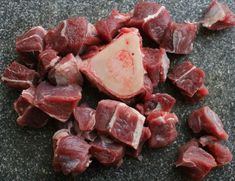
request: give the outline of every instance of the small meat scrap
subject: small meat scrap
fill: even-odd
[[[193,48],[193,43],[197,33],[198,27],[198,25],[194,23],[187,23],[181,24],[171,21],[173,22],[169,23],[168,27],[165,32],[165,33],[160,42],[160,47],[165,49],[166,51],[170,53],[181,54],[188,54],[192,52]]]
[[[122,144],[118,143],[111,139],[105,136],[98,136],[94,141],[90,143],[91,147],[90,151],[91,155],[97,159],[100,163],[106,166],[114,166],[118,167],[122,164],[124,155],[125,155],[125,148]]]
[[[39,26],[31,28],[29,31],[26,32],[22,35],[16,38],[16,51],[20,53],[24,53],[22,52],[29,53],[37,53],[43,51],[44,47],[44,43],[43,39],[47,32],[43,27]]]
[[[211,30],[220,30],[229,28],[235,26],[235,15],[229,8],[225,3],[220,3],[216,0],[212,0],[206,12],[203,20],[202,23],[203,26]]]
[[[135,149],[137,149],[139,145],[145,119],[145,117],[139,113],[139,112],[132,108],[121,102],[110,100],[103,100],[98,103],[98,105],[96,111],[96,125],[95,127],[97,131],[105,132],[107,134],[119,141]]]
[[[198,133],[202,131],[203,131],[212,135],[218,138],[219,139],[225,140],[229,137],[223,127],[224,127],[222,122],[216,113],[207,106],[203,107],[202,107],[196,110],[192,113],[190,115],[188,121],[189,126],[193,131],[194,133]]]
[[[124,14],[125,13],[121,13],[117,10],[112,10],[111,15],[109,15],[106,19],[102,19],[96,22],[95,26],[97,30],[98,34],[101,38],[103,40],[106,42],[111,42],[113,38],[117,35],[119,29],[125,26],[127,21],[130,19],[131,15],[130,13]]]
[[[178,120],[177,116],[173,113],[163,112],[153,112],[148,115],[147,120],[148,126],[151,132],[151,136],[149,140],[148,139],[148,144],[150,148],[158,148],[167,146],[175,141],[178,134],[175,126],[178,121]]]
[[[65,86],[54,86],[45,81],[39,84],[36,90],[34,102],[34,105],[43,111],[51,117],[63,122],[67,121],[72,113],[74,108],[76,107],[81,98],[81,92],[82,90],[80,86],[76,84]]]
[[[144,77],[144,83],[145,95],[150,94],[154,93],[153,92],[153,85],[151,80],[147,74],[145,74]]]
[[[148,75],[152,82],[155,87],[161,82],[165,82],[167,75],[170,63],[170,62],[169,58],[168,58],[165,50],[161,48],[161,49],[143,48],[143,55],[144,53],[143,63],[144,67],[148,74]]]
[[[90,145],[85,141],[81,138],[77,136],[74,136],[65,134],[54,140],[57,140],[55,144],[54,152],[53,165],[55,171],[62,171],[65,175],[72,174],[80,174],[85,171],[88,167],[91,161],[90,160],[91,155],[89,153]]]
[[[19,62],[14,61],[6,68],[2,76],[1,80],[9,87],[17,89],[26,89],[32,86],[38,82],[39,78],[39,74],[35,71],[31,69],[30,69],[23,65],[18,63]]]
[[[50,70],[48,74],[48,78],[52,84],[56,85],[65,86],[71,84],[78,84],[82,86],[83,82],[83,78],[81,74],[80,69],[82,62],[82,61],[79,56],[76,57],[76,59],[72,53],[68,54],[64,57]]]

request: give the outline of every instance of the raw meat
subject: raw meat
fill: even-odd
[[[89,153],[90,145],[81,138],[76,136],[72,136],[68,135],[69,136],[61,136],[57,141],[55,145],[53,162],[53,166],[56,172],[57,171],[61,171],[66,175],[71,174],[69,173],[75,174],[79,174],[85,171],[89,165],[91,161],[90,160],[90,155]]]
[[[82,90],[80,86],[75,84],[66,86],[54,86],[49,84],[48,82],[44,81],[39,84],[36,90],[34,102],[34,105],[43,111],[51,117],[52,117],[62,122],[64,122],[68,120],[73,110],[77,105],[81,98],[81,90]]]
[[[38,60],[37,58],[38,54],[32,53],[23,52],[23,53],[21,52],[20,54],[18,51],[18,56],[16,61],[21,64],[22,64],[31,69],[32,69],[36,70],[38,65]]]
[[[82,63],[82,61],[78,55],[76,58],[75,58],[72,53],[68,54],[59,61],[50,71],[48,75],[48,78],[52,84],[57,85],[63,86],[71,84],[78,84],[82,86],[83,82],[83,78],[80,72],[80,68]]]
[[[131,14],[118,13],[120,12],[116,10],[112,10],[111,15],[109,16],[105,19],[100,20],[96,22],[95,26],[97,30],[98,34],[101,38],[103,40],[106,42],[111,42],[113,38],[113,37],[117,35],[119,29],[125,26],[126,22],[130,20]]]
[[[122,164],[124,155],[125,155],[125,148],[122,144],[114,142],[113,140],[108,138],[108,137],[103,136],[99,136],[94,141],[90,143],[91,147],[90,151],[93,157],[94,157],[102,164],[106,166],[114,166],[118,167]]]
[[[22,35],[18,37],[17,36],[16,43],[16,51],[19,52],[35,53],[40,52],[44,49],[44,44],[43,40],[45,35],[46,35],[47,31],[42,27],[40,26],[39,26],[31,28],[29,31],[26,32]]]
[[[147,118],[147,121],[149,128],[151,132],[151,136],[149,140],[148,139],[148,144],[150,148],[157,148],[164,147],[174,142],[175,141],[178,134],[175,126],[178,121],[178,120],[177,116],[173,113],[163,112],[151,112]]]
[[[101,51],[94,56],[90,59],[88,59],[80,69],[91,82],[98,87],[100,91],[107,93],[107,94],[122,100],[129,99],[139,94],[144,91],[144,70],[142,61],[141,42],[141,38],[139,34],[137,29],[131,28],[132,29],[125,28],[121,30],[120,35]]]
[[[82,60],[90,59],[92,57],[102,50],[102,49],[106,47],[106,45],[99,46],[95,45],[93,46],[91,46],[87,47],[86,51],[81,55]]]
[[[160,47],[165,49],[166,51],[170,53],[181,54],[188,54],[192,52],[193,48],[193,43],[197,33],[198,25],[193,23],[187,23],[181,24],[171,21],[173,22],[169,23],[168,27],[165,32],[165,33],[160,42]]]
[[[208,8],[203,21],[201,22],[203,23],[202,25],[207,28],[211,30],[220,30],[228,28],[235,26],[235,15],[229,8],[225,3],[220,3],[216,0],[212,0]]]
[[[174,68],[170,74],[169,73],[168,77],[172,82],[174,84],[178,87],[183,94],[188,96],[189,97],[193,97],[198,90],[202,87],[204,83],[204,79],[205,75],[204,71],[198,68],[189,61],[185,61],[185,62],[174,67]]]
[[[228,139],[228,135],[224,129],[223,127],[224,127],[220,119],[217,114],[213,111],[207,106],[206,106],[198,109],[192,113],[190,115],[188,121],[189,126],[193,131],[194,133],[198,133],[202,131],[209,133],[219,139]]]
[[[30,69],[25,66],[14,61],[6,68],[2,76],[1,80],[8,86],[12,88],[19,89],[26,89],[35,84],[36,84],[39,78],[39,74],[35,71],[31,69]]]
[[[166,80],[170,62],[164,49],[157,49],[147,48],[143,48],[144,57],[143,60],[143,64],[147,72],[149,77],[151,80],[153,84],[153,86],[157,86],[159,82],[165,82],[165,80]]]
[[[153,92],[153,86],[152,82],[147,74],[145,74],[144,77],[144,89],[145,95],[152,94]]]

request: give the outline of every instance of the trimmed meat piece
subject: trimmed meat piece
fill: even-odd
[[[50,116],[62,122],[64,122],[68,120],[73,110],[77,105],[81,98],[81,92],[82,90],[80,86],[75,84],[66,86],[55,86],[51,85],[45,81],[39,84],[36,90],[34,102],[34,105],[43,111]]]
[[[228,28],[235,26],[235,15],[229,8],[225,3],[220,3],[216,0],[212,0],[205,14],[204,19],[202,22],[202,25],[207,28],[211,30],[220,30]]]
[[[118,167],[122,165],[124,154],[125,156],[125,148],[122,144],[114,142],[113,140],[108,138],[108,137],[103,136],[99,136],[94,141],[90,143],[91,147],[90,152],[92,155],[94,157],[102,164],[106,166],[114,166]]]
[[[53,136],[52,138],[53,146],[53,150],[57,147],[57,143],[59,143],[59,140],[64,137],[71,135],[70,131],[67,129],[61,129],[57,131],[56,131]]]
[[[151,136],[149,140],[148,139],[148,144],[150,148],[158,148],[167,146],[175,141],[178,134],[175,126],[178,121],[178,120],[177,116],[173,113],[163,112],[151,112],[147,118],[147,121],[149,128],[151,132]]]
[[[166,80],[170,62],[164,49],[157,49],[147,48],[143,48],[144,57],[143,60],[143,64],[147,73],[153,84],[153,86],[157,86],[159,82],[165,82],[165,80]]]
[[[77,84],[82,85],[83,83],[83,78],[80,72],[80,68],[82,63],[82,61],[79,56],[76,57],[76,59],[72,53],[68,54],[64,57],[49,71],[48,78],[52,84],[57,85],[63,86],[71,84]]]
[[[199,68],[198,68],[189,61],[185,61],[185,62],[174,67],[174,68],[170,74],[169,73],[168,77],[171,81],[183,94],[188,96],[189,97],[193,97],[198,90],[202,87],[204,83],[204,79],[205,75],[204,71]]]
[[[89,153],[90,145],[81,138],[76,136],[62,136],[62,138],[58,139],[58,140],[55,145],[54,151],[53,166],[56,172],[57,171],[61,171],[66,175],[71,174],[69,173],[76,174],[80,174],[86,170],[90,163],[90,155]]]
[[[16,51],[19,52],[25,52],[30,53],[30,52],[34,53],[35,52],[39,52],[43,51],[44,47],[44,41],[43,43],[44,36],[45,36],[47,32],[44,28],[40,26],[37,26],[30,29],[30,30],[26,32],[22,35],[16,38]]]
[[[113,38],[117,35],[119,29],[125,26],[126,22],[129,21],[131,15],[129,14],[119,13],[119,11],[117,10],[112,10],[111,14],[105,19],[102,19],[96,22],[95,26],[97,30],[98,34],[101,38],[103,40],[106,42],[111,42]]]
[[[187,23],[181,24],[171,21],[173,22],[169,23],[168,27],[165,32],[165,33],[160,42],[160,47],[165,49],[166,51],[170,53],[181,54],[188,54],[192,52],[193,48],[193,43],[197,33],[198,25],[193,23]]]
[[[35,84],[36,84],[39,78],[39,74],[35,71],[31,69],[30,69],[25,66],[14,61],[6,68],[2,76],[1,80],[9,87],[17,89],[26,89]]]
[[[228,135],[224,129],[223,127],[224,127],[222,122],[216,113],[207,106],[203,107],[202,107],[194,111],[194,112],[190,114],[188,121],[189,126],[193,131],[194,133],[198,133],[202,131],[209,133],[219,139],[228,139],[229,136]]]
[[[83,74],[95,85],[99,88],[99,90],[105,93],[121,100],[126,100],[132,98],[137,95],[144,91],[144,69],[142,61],[142,54],[141,49],[142,45],[141,38],[139,34],[137,29],[131,28],[132,29],[125,28],[121,30],[120,35],[101,51],[91,58],[84,62],[84,64],[80,69]]]

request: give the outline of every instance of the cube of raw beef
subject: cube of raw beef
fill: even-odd
[[[92,131],[94,129],[96,121],[95,120],[95,112],[97,112],[93,109],[88,107],[80,106],[81,107],[76,107],[73,111],[74,118],[78,125],[80,130],[83,131]]]
[[[75,54],[80,53],[84,45],[89,44],[96,44],[98,39],[97,37],[96,39],[96,30],[93,25],[89,23],[85,17],[79,17],[75,18],[72,18],[65,20],[61,22],[54,28],[48,31],[48,32],[45,37],[45,40],[47,48],[51,48],[55,50],[60,53],[73,53]]]
[[[22,35],[16,38],[16,51],[19,52],[25,52],[29,53],[40,52],[44,49],[44,43],[43,39],[47,32],[43,27],[39,26],[31,28],[29,31],[26,32]]]
[[[50,116],[62,122],[64,122],[68,120],[73,111],[73,110],[77,105],[81,98],[81,92],[82,90],[80,86],[76,84],[65,86],[54,86],[45,81],[39,84],[36,90],[34,102],[34,105],[43,111]]]
[[[102,19],[96,22],[95,26],[97,30],[98,34],[101,38],[103,40],[106,42],[111,42],[115,35],[116,36],[117,34],[119,29],[125,26],[126,22],[130,19],[131,15],[130,14],[118,13],[120,12],[116,10],[112,10],[111,15],[109,15],[106,19]]]
[[[164,147],[169,145],[175,141],[178,134],[175,126],[178,121],[178,120],[177,116],[173,113],[163,112],[151,112],[147,118],[147,121],[149,128],[151,132],[151,136],[149,140],[148,139],[148,144],[150,148],[157,148]]]
[[[67,136],[71,135],[70,130],[66,129],[59,129],[59,130],[55,132],[52,138],[53,147],[53,151],[57,146],[57,144],[58,144],[60,139]]]
[[[193,48],[193,43],[197,33],[198,25],[193,23],[187,23],[181,24],[171,21],[173,22],[169,23],[168,27],[165,32],[165,33],[160,42],[160,47],[166,49],[166,51],[170,53],[181,54],[188,54],[192,52]]]
[[[202,146],[207,148],[206,149],[211,153],[212,154],[216,161],[219,167],[220,166],[227,164],[231,162],[233,158],[233,156],[231,152],[228,147],[225,146],[218,142],[217,138],[216,138],[212,136],[202,136],[199,141]]]
[[[48,73],[48,71],[52,68],[59,62],[60,58],[58,55],[58,52],[54,51],[56,50],[51,49],[47,49],[43,51],[39,54],[38,63],[39,61],[38,66],[39,72],[41,76],[43,76]]]
[[[36,84],[39,78],[39,74],[35,71],[31,69],[30,69],[25,66],[14,61],[5,69],[1,79],[6,85],[12,88],[19,89],[26,89],[35,84]]]
[[[77,84],[82,85],[83,83],[83,78],[81,74],[80,69],[82,62],[82,61],[78,55],[76,58],[70,53],[64,57],[49,71],[48,78],[52,84],[57,85],[65,86],[66,85],[73,84]]]
[[[125,148],[122,144],[114,142],[113,140],[108,138],[109,137],[102,136],[98,136],[94,141],[90,143],[91,147],[90,151],[91,155],[97,159],[100,163],[106,166],[114,166],[118,167],[122,165],[124,154],[125,156]]]
[[[198,109],[192,113],[190,115],[188,121],[189,126],[193,131],[194,133],[198,133],[202,131],[210,134],[218,138],[219,139],[228,139],[228,135],[224,129],[223,127],[224,127],[222,122],[216,113],[207,106],[206,106]]]
[[[117,101],[107,100],[103,100],[98,103],[98,105],[96,111],[96,125],[95,127],[97,131],[100,131],[105,133],[111,136],[117,140],[123,143],[136,149],[138,148],[140,142],[140,138],[142,133],[144,121],[145,121],[145,117],[139,113],[139,112],[123,103]]]
[[[125,28],[121,30],[120,35],[101,51],[91,58],[84,62],[84,64],[80,69],[85,76],[95,85],[99,88],[99,90],[121,100],[124,100],[132,98],[140,93],[144,92],[144,69],[142,59],[142,54],[141,49],[142,45],[140,36],[137,29],[131,28]]]
[[[198,147],[197,143],[194,142],[196,141],[191,141],[190,143],[186,143],[186,145],[183,145],[179,150],[179,156],[177,161],[176,162],[176,167],[181,167],[185,172],[188,175],[193,179],[198,180],[202,180],[211,170],[212,169],[217,166],[216,162],[212,155],[207,152],[201,148]]]
[[[55,145],[56,145],[54,149],[53,168],[54,166],[55,171],[62,171],[65,175],[72,174],[79,174],[85,171],[89,165],[91,161],[90,160],[90,155],[89,153],[90,145],[85,141],[81,138],[77,136],[73,136],[67,135],[69,136],[63,136],[59,138]]]
[[[204,19],[202,22],[203,23],[202,25],[207,28],[211,30],[220,30],[228,28],[235,26],[235,15],[229,8],[225,3],[220,3],[216,0],[212,0],[205,14]]]
[[[143,60],[143,64],[147,73],[153,84],[153,86],[157,86],[159,82],[165,82],[165,80],[166,80],[170,62],[164,49],[157,49],[147,48],[143,48],[144,57]]]
[[[199,68],[198,68],[189,61],[186,61],[174,67],[172,71],[168,76],[168,77],[172,82],[174,84],[179,88],[181,92],[189,97],[193,97],[198,90],[202,87],[204,83],[204,79],[205,75],[204,71]]]

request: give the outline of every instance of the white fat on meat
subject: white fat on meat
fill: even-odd
[[[145,23],[151,20],[152,19],[157,18],[162,11],[166,9],[164,6],[161,6],[158,11],[154,14],[149,15],[145,18],[144,19],[144,23]]]
[[[165,81],[167,77],[167,75],[169,68],[170,62],[169,58],[168,58],[166,53],[164,53],[160,61],[162,66],[162,71],[163,69],[162,76],[161,74],[162,81]]]
[[[196,66],[193,66],[193,67],[182,75],[177,79],[176,78],[175,82],[181,82],[183,78],[184,77],[196,68]],[[184,81],[184,80],[183,79],[183,81]]]

